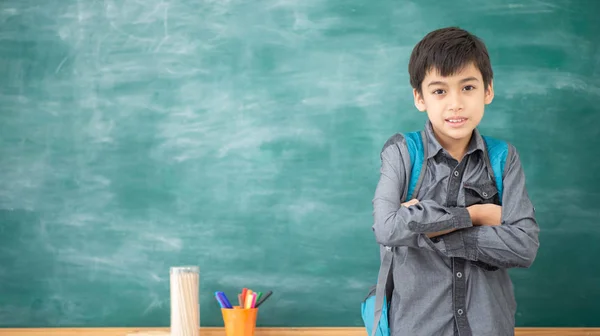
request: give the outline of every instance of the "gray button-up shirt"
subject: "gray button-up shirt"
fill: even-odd
[[[510,145],[505,167],[503,182],[502,217],[500,226],[473,226],[466,207],[474,204],[489,203],[499,204],[498,191],[484,160],[485,142],[476,129],[464,158],[459,163],[445,151],[434,136],[430,121],[425,126],[427,154],[426,161],[426,172],[416,197],[421,203],[408,207],[400,206],[410,172],[410,160],[404,137],[397,133],[386,142],[381,153],[381,172],[373,201],[374,211],[374,233],[379,244],[394,247],[393,276],[394,287],[389,314],[391,335],[431,336],[514,335],[514,318],[516,307],[512,282],[507,271],[510,267],[529,267],[535,259],[539,244],[538,238],[539,228],[536,222],[533,207],[526,190],[524,173],[517,151]],[[430,239],[424,233],[453,229],[460,229],[451,233]]]

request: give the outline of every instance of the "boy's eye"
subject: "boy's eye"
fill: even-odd
[[[438,89],[432,92],[434,93],[432,94],[436,95],[440,95],[445,93],[445,91],[441,89]]]
[[[463,90],[468,91],[474,90],[475,88],[475,87],[471,85],[468,85],[464,87]]]

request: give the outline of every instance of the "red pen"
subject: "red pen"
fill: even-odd
[[[242,300],[240,304],[241,307],[244,308],[245,308],[246,297],[248,289],[247,288],[243,288],[241,296]]]

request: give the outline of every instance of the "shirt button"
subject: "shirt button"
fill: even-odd
[[[459,176],[459,172],[458,171],[454,171],[454,176],[457,177]]]
[[[458,309],[457,312],[459,315],[463,315],[463,310],[462,309]]]
[[[457,272],[456,275],[458,278],[462,278],[462,273],[461,272]]]
[[[488,197],[488,194],[485,192],[482,193],[483,197]]]

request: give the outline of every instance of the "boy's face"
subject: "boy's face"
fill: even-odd
[[[421,112],[426,111],[431,122],[435,133],[442,145],[460,144],[466,146],[474,130],[482,119],[485,105],[491,103],[494,96],[492,83],[485,91],[481,73],[475,65],[471,63],[458,72],[449,77],[442,77],[437,70],[429,71],[421,84],[422,96],[416,89],[413,90],[415,105]]]

